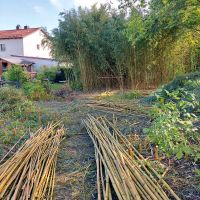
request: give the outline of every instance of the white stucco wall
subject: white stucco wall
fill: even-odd
[[[23,39],[0,39],[0,44],[5,44],[6,50],[7,51],[0,51],[0,57],[6,57],[12,55],[23,55]]]
[[[24,56],[40,57],[43,58],[51,58],[50,53],[50,49],[47,47],[43,47],[41,43],[44,37],[44,33],[41,31],[39,30],[23,38],[24,52]],[[37,49],[37,45],[41,46],[39,47],[41,48]]]
[[[58,66],[58,62],[52,59],[43,59],[39,58],[41,59],[37,58],[25,58],[27,57],[23,58],[29,61],[29,62],[33,62],[33,64],[34,62],[33,67],[35,71],[39,71],[42,66],[50,67],[54,66]]]

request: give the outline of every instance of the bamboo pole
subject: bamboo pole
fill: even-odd
[[[48,124],[46,128],[41,128],[32,135],[30,139],[26,141],[18,151],[10,158],[4,163],[0,167],[0,199],[26,200],[30,199],[34,200],[39,199],[53,199],[53,191],[55,175],[55,171],[57,156],[59,148],[60,143],[62,139],[64,132],[63,126],[60,126],[60,122],[52,124]]]
[[[115,125],[114,125],[106,119],[102,117],[97,119],[90,115],[89,115],[87,120],[83,120],[84,125],[85,124],[87,131],[93,142],[95,149],[95,156],[97,161],[97,175],[99,180],[99,178],[107,180],[104,187],[104,182],[98,181],[98,199],[100,199],[101,191],[99,188],[103,187],[103,200],[109,200],[113,197],[109,195],[111,195],[109,182],[111,182],[116,195],[121,200],[170,200],[164,190],[167,190],[175,199],[180,200],[178,197],[163,179],[161,179],[157,172],[151,166],[143,157],[127,140],[118,130]],[[103,164],[104,173],[102,173],[102,167],[99,166],[99,162]],[[160,185],[158,181],[162,181],[162,185]],[[105,175],[105,179],[101,177]]]

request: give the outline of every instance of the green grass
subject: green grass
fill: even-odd
[[[64,87],[64,84],[62,83],[51,83],[50,86],[51,90],[59,90]]]
[[[33,132],[39,127],[46,124],[50,121],[54,121],[54,116],[52,116],[48,113],[46,113],[41,109],[36,106],[34,102],[28,99],[21,89],[17,89],[13,87],[2,87],[0,90],[0,141],[5,144],[12,144],[16,142],[22,135],[26,133]],[[56,121],[58,118],[57,116]]]
[[[127,91],[129,92],[119,93],[111,93],[113,92],[104,93],[100,95],[100,99],[110,101],[113,101],[111,102],[115,101],[134,100],[140,98],[142,95],[137,91]]]
[[[140,98],[142,95],[137,91],[133,91],[129,92],[126,92],[122,94],[121,94],[120,98],[126,100],[131,100]]]

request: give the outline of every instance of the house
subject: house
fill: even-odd
[[[45,65],[48,67],[54,66],[59,64],[56,61],[51,58],[50,52],[50,48],[48,46],[44,46],[43,47],[42,42],[46,35],[45,31],[41,28],[29,28],[28,26],[24,26],[24,28],[20,28],[19,24],[18,26],[17,24],[16,29],[12,30],[0,30],[0,77],[4,71],[6,71],[7,67],[11,66],[14,64],[16,64],[24,66],[32,66],[31,68],[29,67],[29,69],[37,71],[39,67]]]

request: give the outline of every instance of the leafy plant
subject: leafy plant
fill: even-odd
[[[41,81],[34,81],[32,82],[28,82],[23,85],[23,89],[28,98],[32,100],[46,100],[50,99],[51,95],[47,92],[49,92],[48,88],[47,88],[43,85]]]
[[[11,87],[2,87],[0,90],[0,140],[4,143],[14,143],[20,136],[24,134],[27,129],[32,126],[27,126],[27,121],[31,121],[32,120],[36,122],[38,122],[38,109],[34,106],[32,102],[27,99],[22,90]]]
[[[71,83],[72,85],[77,87],[77,83],[81,82],[83,89],[89,90],[97,87],[101,84],[97,76],[115,76],[117,77],[122,76],[128,71],[125,66],[129,65],[130,60],[126,59],[126,55],[129,55],[131,46],[124,33],[126,24],[125,16],[124,12],[118,13],[106,5],[101,5],[99,8],[95,5],[89,9],[83,8],[73,9],[67,12],[60,13],[62,18],[60,21],[58,29],[53,29],[53,37],[49,37],[52,43],[52,52],[55,57],[62,62],[71,63],[71,67],[73,68],[74,75],[76,80]],[[115,80],[114,85],[122,85],[121,78]]]
[[[200,142],[200,138],[196,128],[194,127],[193,123],[197,118],[194,113],[189,112],[190,109],[196,107],[197,102],[193,93],[191,96],[187,93],[181,93],[181,97],[179,92],[181,91],[177,90],[171,93],[166,91],[167,95],[171,97],[171,100],[166,101],[163,97],[158,97],[158,101],[155,105],[151,111],[151,116],[155,119],[151,127],[144,130],[148,135],[151,141],[158,145],[161,150],[168,156],[176,155],[177,158],[180,159],[182,158],[184,154],[191,155],[196,162],[200,157],[200,150],[198,146]]]
[[[45,79],[47,79],[52,82],[54,82],[56,78],[56,75],[58,71],[58,67],[49,67],[51,68],[44,66],[42,67],[41,68],[38,74],[37,75],[37,79],[38,79],[42,81]]]
[[[0,89],[0,141],[4,143],[5,144],[12,144],[16,142],[23,134],[26,134],[34,130],[43,124],[46,124],[50,119],[50,122],[53,118],[54,117],[50,115],[46,115],[44,111],[40,109],[31,101],[30,101],[21,89],[17,89],[12,87],[3,87],[1,88]]]
[[[70,84],[71,89],[77,91],[82,91],[83,89],[83,84],[79,81],[72,81]]]
[[[154,103],[161,97],[163,98],[165,102],[167,102],[171,101],[176,102],[182,99],[182,100],[186,100],[190,102],[193,102],[194,106],[194,108],[191,108],[191,112],[193,110],[198,110],[200,105],[198,102],[200,101],[200,94],[199,90],[200,84],[200,73],[198,72],[194,72],[196,73],[191,73],[176,77],[174,80],[160,88],[154,93],[151,95],[141,100],[141,103]]]
[[[22,90],[16,89],[12,87],[2,87],[0,90],[0,113],[2,113],[8,111],[12,111],[16,109],[20,104],[26,102],[27,98],[26,97],[23,93]]]
[[[23,66],[14,65],[8,69],[4,76],[6,80],[10,81],[14,81],[20,84],[20,85],[28,81],[29,79],[30,81],[30,76],[27,71],[26,71],[21,67]]]

